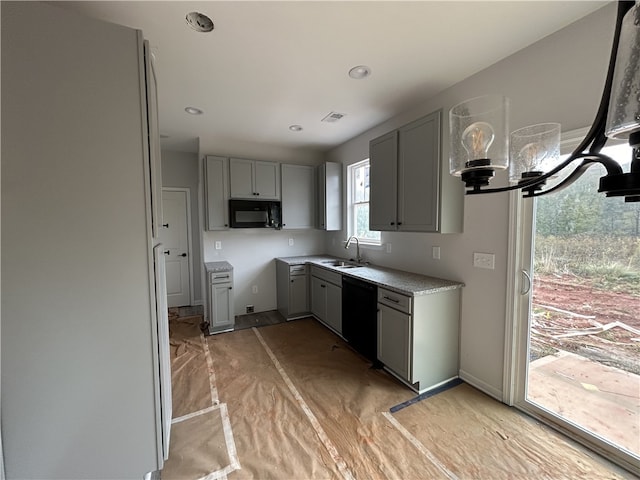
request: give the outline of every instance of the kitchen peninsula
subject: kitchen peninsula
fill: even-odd
[[[375,365],[380,365],[415,391],[420,393],[436,387],[458,376],[458,354],[461,283],[449,280],[365,264],[361,264],[330,256],[300,256],[276,258],[278,297],[278,310],[288,319],[311,315],[346,340]],[[354,298],[353,289],[346,289],[354,280],[371,293],[367,296]],[[370,349],[365,348],[367,343],[373,342]],[[373,357],[365,352],[374,351]]]

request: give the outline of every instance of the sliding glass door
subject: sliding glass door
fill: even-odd
[[[514,286],[516,301],[514,307],[516,333],[513,345],[513,404],[563,431],[635,472],[640,473],[640,203],[625,203],[623,199],[607,198],[597,192],[599,178],[603,173],[593,167],[580,180],[562,191],[535,199],[517,200],[518,214],[511,219],[518,223],[519,239],[513,253],[518,273]],[[623,146],[604,152],[628,164],[623,167],[627,172],[631,149]]]

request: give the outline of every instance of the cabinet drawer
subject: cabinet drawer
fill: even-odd
[[[209,283],[212,284],[227,283],[232,282],[233,278],[233,271],[227,271],[225,272],[214,272],[209,274]]]
[[[307,272],[307,266],[308,265],[305,264],[301,265],[290,265],[289,270],[289,274],[292,275],[305,275]]]
[[[312,276],[320,278],[330,283],[332,283],[342,288],[342,275],[339,273],[330,271],[320,267],[312,266],[311,271]]]
[[[408,296],[404,295],[379,287],[378,290],[378,303],[384,304],[402,312],[406,313],[411,314],[412,306],[412,298]]]

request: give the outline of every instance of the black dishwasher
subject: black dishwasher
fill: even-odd
[[[375,364],[377,355],[377,286],[367,282],[362,281],[343,275],[342,280],[342,335],[353,348]]]

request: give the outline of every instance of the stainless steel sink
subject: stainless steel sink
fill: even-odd
[[[329,265],[330,266],[343,269],[357,268],[361,266],[347,261],[331,260],[329,261],[322,262]]]

